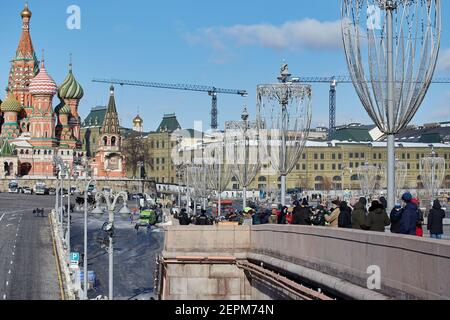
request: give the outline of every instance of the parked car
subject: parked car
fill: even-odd
[[[29,187],[23,187],[23,193],[26,194],[33,194],[33,190]]]
[[[56,195],[56,189],[54,188],[49,188],[48,191],[49,195]]]

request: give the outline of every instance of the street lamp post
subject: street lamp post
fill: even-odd
[[[115,216],[114,211],[118,200],[122,198],[124,202],[124,206],[122,208],[119,212],[120,215],[128,218],[131,213],[130,209],[127,206],[127,201],[128,197],[126,193],[122,191],[115,195],[110,193],[100,192],[96,194],[96,200],[99,201],[101,197],[104,198],[107,206],[108,214],[108,223],[104,226],[104,231],[108,233],[109,241],[108,253],[109,255],[109,300],[113,300],[113,244],[114,226]],[[92,212],[95,215],[102,216],[104,212],[97,205]],[[111,203],[111,196],[113,196],[113,199]]]

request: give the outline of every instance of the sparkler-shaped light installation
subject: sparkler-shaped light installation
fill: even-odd
[[[263,149],[263,153],[268,159],[272,166],[279,174],[281,178],[281,204],[285,206],[286,190],[286,177],[293,169],[298,162],[304,149],[309,132],[311,123],[312,111],[312,95],[311,86],[290,81],[292,76],[289,72],[287,64],[283,63],[278,84],[258,85],[257,90],[257,122],[259,126],[260,141]]]
[[[421,159],[420,164],[420,168],[421,178],[425,188],[426,188],[429,194],[432,200],[438,195],[440,187],[441,187],[444,179],[445,173],[445,159],[437,156],[435,151],[433,150],[431,154],[427,157]]]
[[[376,185],[377,181],[377,177],[379,174],[379,168],[366,162],[364,165],[358,167],[357,172],[360,184],[361,190],[364,196],[368,197],[372,195]]]
[[[387,175],[387,191],[389,208],[394,207],[395,189],[395,142],[394,135],[406,127],[418,110],[423,101],[432,80],[437,61],[440,46],[441,24],[441,0],[342,0],[342,34],[347,62],[353,84],[362,103],[371,118],[380,130],[387,135],[388,152]]]
[[[258,129],[257,123],[253,121],[249,121],[249,115],[245,106],[241,116],[242,121],[232,121],[226,122],[225,140],[226,148],[226,155],[227,163],[231,166],[232,174],[237,179],[243,190],[243,208],[247,207],[247,188],[252,182],[256,176],[260,168],[260,147]]]

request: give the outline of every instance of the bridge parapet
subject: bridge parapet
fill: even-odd
[[[230,264],[239,260],[248,260],[263,264],[270,268],[301,279],[348,298],[377,299],[388,297],[399,299],[450,299],[450,278],[448,274],[450,267],[450,241],[436,240],[363,231],[322,227],[266,225],[254,226],[175,226],[167,227],[165,247],[163,254],[164,259],[181,262],[191,259],[191,263]],[[376,290],[367,290],[368,279],[375,279],[374,271],[379,270],[381,288]],[[261,298],[260,294],[248,289],[249,282],[244,280],[246,289],[242,291],[242,298]],[[201,297],[199,291],[195,298]],[[243,279],[241,274],[238,278]]]

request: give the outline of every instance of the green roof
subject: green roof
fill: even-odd
[[[176,130],[181,128],[181,127],[177,119],[175,114],[165,114],[162,121],[159,126],[157,130],[157,132],[170,132],[170,133]]]
[[[107,107],[105,106],[99,106],[92,108],[89,114],[86,118],[82,124],[82,127],[102,127],[107,109]]]
[[[4,141],[1,148],[0,149],[0,156],[12,156],[14,153],[14,147],[6,140],[4,140]]]
[[[333,132],[330,140],[348,141],[363,142],[369,142],[373,141],[373,139],[369,132],[375,126],[358,126],[354,127],[350,126],[348,127],[340,128]]]

